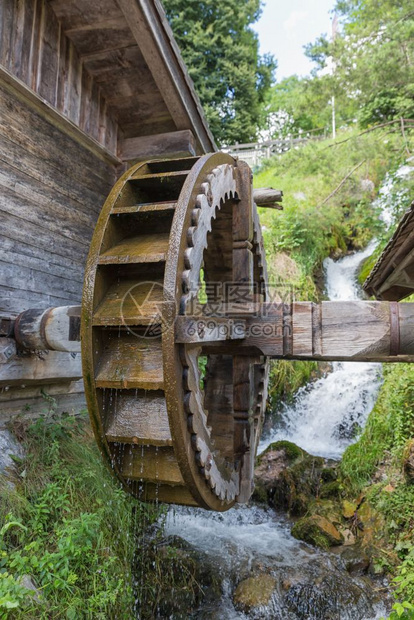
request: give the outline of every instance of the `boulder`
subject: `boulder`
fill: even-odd
[[[309,517],[305,517],[297,521],[293,527],[291,532],[294,537],[321,548],[326,549],[332,546],[343,544],[344,538],[334,525],[327,519],[319,515],[314,515]]]
[[[258,501],[266,501],[271,505],[286,510],[293,516],[304,516],[308,511],[310,502],[320,496],[337,496],[340,492],[340,486],[336,479],[336,472],[325,459],[311,455],[294,444],[287,441],[278,441],[270,445],[258,458],[255,473],[256,490],[253,498]]]
[[[268,574],[261,574],[247,578],[239,583],[233,595],[233,601],[236,608],[244,613],[248,613],[253,609],[260,606],[266,606],[269,602],[276,586],[276,582],[275,578]]]
[[[341,553],[341,557],[345,565],[348,572],[352,575],[362,575],[366,573],[370,565],[370,558],[367,553],[366,553],[358,547],[348,547]]]

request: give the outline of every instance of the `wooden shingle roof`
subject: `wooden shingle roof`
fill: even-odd
[[[414,293],[414,201],[400,221],[396,230],[382,253],[364,284],[364,289],[368,295],[372,295],[381,300],[398,301]]]

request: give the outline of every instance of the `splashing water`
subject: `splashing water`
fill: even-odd
[[[299,390],[296,395],[292,404],[288,405],[284,404],[278,416],[279,420],[278,426],[259,443],[259,454],[271,443],[283,439],[291,441],[312,454],[329,458],[339,458],[347,446],[354,441],[359,429],[363,427],[369,414],[375,403],[381,383],[381,364],[375,363],[347,362],[334,362],[332,366],[332,372]],[[362,261],[371,255],[377,243],[371,242],[366,249],[336,261],[329,258],[325,260],[326,288],[329,299],[333,301],[358,299],[361,295],[357,280],[357,273]]]
[[[225,513],[217,514],[198,509],[175,507],[170,509],[165,526],[165,535],[182,537],[211,564],[215,573],[222,577],[222,596],[192,617],[228,620],[259,618],[271,620],[307,618],[313,620],[329,617],[344,620],[356,620],[385,617],[386,613],[385,604],[370,596],[367,584],[348,575],[339,558],[308,546],[292,537],[288,520],[269,509],[252,506],[239,506]],[[381,365],[372,363],[343,363],[335,362],[331,373],[298,391],[293,405],[283,407],[280,423],[259,446],[259,452],[277,439],[289,439],[313,454],[338,458],[354,438],[356,429],[365,423],[367,416],[374,404],[381,381]],[[258,570],[267,571],[276,576],[280,584],[287,582],[298,583],[304,590],[297,599],[289,602],[283,587],[276,590],[267,608],[261,608],[259,615],[245,614],[235,609],[231,595],[238,582]],[[329,258],[325,262],[327,292],[330,300],[353,300],[360,296],[356,275],[361,262],[372,253],[376,244],[372,243],[364,250],[335,262]],[[324,587],[332,600],[338,597],[339,609],[316,608],[312,610],[312,602],[324,597]],[[346,602],[343,595],[351,591],[356,599]],[[294,587],[289,591],[295,597]]]

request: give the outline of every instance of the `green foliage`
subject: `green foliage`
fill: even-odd
[[[218,3],[213,0],[164,0],[164,5],[176,39],[179,45],[196,90],[199,95],[211,129],[217,141],[221,144],[250,141],[256,138],[261,115],[261,106],[272,81],[275,62],[271,56],[260,57],[258,51],[258,39],[256,34],[250,27],[260,16],[260,0],[224,0]]]
[[[386,122],[394,119],[414,117],[413,65],[411,60],[414,50],[414,32],[413,9],[411,0],[405,0],[397,3],[392,0],[381,2],[377,0],[338,0],[335,10],[342,16],[343,30],[331,43],[324,37],[320,37],[315,43],[307,47],[308,56],[317,63],[318,69],[326,67],[329,58],[333,58],[334,74],[332,80],[335,93],[339,99],[337,109],[340,114],[344,105],[352,106],[362,126]]]
[[[320,376],[321,370],[321,365],[317,362],[277,360],[272,362],[270,367],[269,392],[270,403],[272,408],[276,407],[281,400],[287,401],[291,400],[298,389],[310,381]]]
[[[86,618],[131,617],[135,596],[131,568],[134,558],[135,540],[146,525],[153,523],[158,511],[135,501],[122,490],[105,467],[90,435],[85,436],[86,423],[69,415],[60,422],[41,419],[24,432],[25,446],[30,453],[20,466],[21,485],[15,490],[0,488],[0,618]],[[36,595],[21,584],[24,575],[30,575],[37,589]]]
[[[350,139],[342,144],[336,145],[329,141],[309,143],[301,149],[293,150],[277,159],[269,160],[255,177],[255,186],[273,186],[284,190],[284,212],[264,210],[260,218],[265,227],[264,236],[271,269],[273,256],[286,251],[299,266],[301,277],[313,276],[320,267],[324,258],[329,255],[339,255],[349,249],[360,249],[370,241],[373,235],[381,233],[382,227],[378,210],[372,201],[387,171],[404,161],[405,154],[400,136],[396,135],[389,136],[381,130],[360,136],[354,131],[343,135]],[[344,179],[358,164],[361,164],[341,186]],[[367,180],[372,183],[363,185]]]
[[[352,487],[355,491],[359,491],[370,482],[376,467],[384,458],[387,454],[391,457],[401,456],[404,445],[414,434],[414,368],[408,364],[384,365],[384,383],[379,394],[376,404],[369,417],[366,425],[358,442],[348,447],[343,456],[341,467],[342,473],[349,480]]]

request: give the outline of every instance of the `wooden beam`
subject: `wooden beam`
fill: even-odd
[[[14,336],[21,349],[36,350],[49,350],[69,352],[75,353],[80,352],[80,320],[81,306],[60,306],[44,310],[42,309],[34,309],[26,310],[17,317],[14,323]]]
[[[265,304],[257,305],[256,312],[242,318],[246,321],[246,338],[230,341],[204,343],[203,349],[211,353],[251,356],[255,353],[275,358],[340,361],[414,362],[414,303],[354,301],[324,302],[318,304],[307,302],[298,302],[291,304]],[[186,321],[194,320],[194,317],[182,317],[180,330],[185,330]],[[236,316],[228,316],[228,321],[234,323]]]
[[[76,381],[82,378],[81,357],[80,353],[70,353],[54,351],[45,351],[38,354],[34,353],[13,357],[9,362],[0,365],[0,386],[46,384]]]
[[[140,161],[151,159],[196,156],[196,143],[193,133],[189,130],[180,131],[158,134],[150,136],[137,137],[124,139],[120,144],[119,153],[120,159],[131,164]]]
[[[283,192],[280,190],[276,190],[272,188],[258,188],[253,190],[253,197],[254,201],[258,207],[271,208],[282,210],[284,209],[281,204],[283,199]]]

